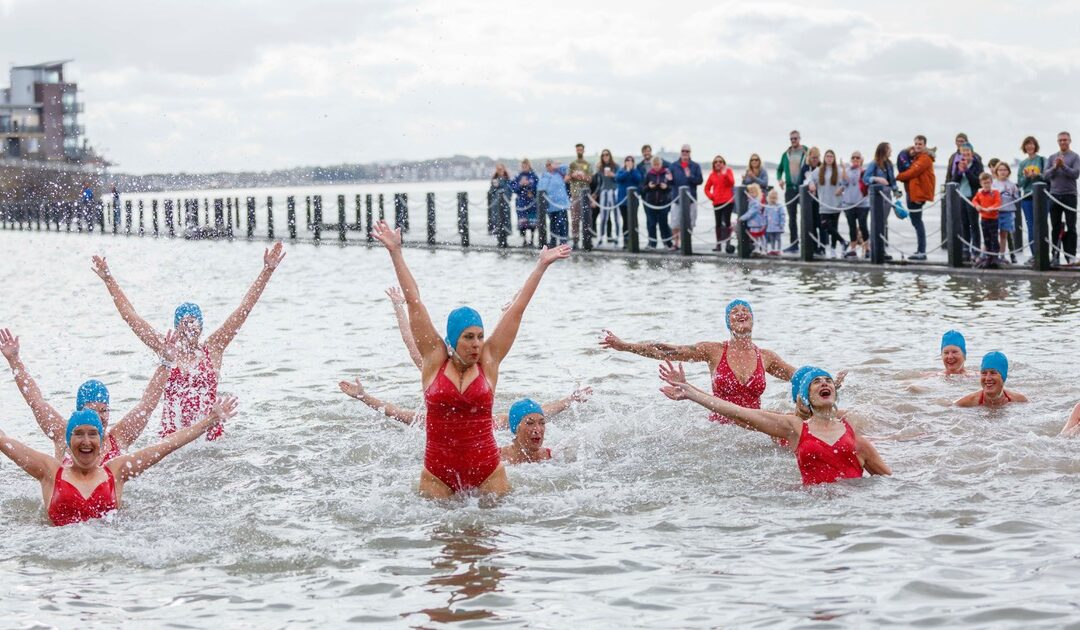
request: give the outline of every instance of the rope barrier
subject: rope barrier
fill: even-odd
[[[901,255],[901,259],[905,259],[909,257],[907,253],[903,250],[898,247],[891,244],[886,236],[882,233],[881,237],[887,249],[891,249],[897,252]]]
[[[942,202],[942,197],[940,197],[929,204],[917,209],[912,209],[906,206],[901,206],[909,212],[918,212],[930,209],[938,205]],[[894,198],[882,191],[878,193],[891,205],[895,204]]]
[[[1047,192],[1047,197],[1053,201],[1057,205],[1067,210],[1075,213],[1078,212],[1077,208],[1071,207],[1064,204],[1052,195]]]
[[[1031,241],[1017,249],[1000,252],[986,250],[972,244],[961,236],[957,236],[959,240],[973,251],[977,251],[982,254],[988,256],[1003,257],[1026,251],[1034,241]]]
[[[644,201],[642,198],[640,202],[643,207],[651,209],[658,210],[668,209],[672,207],[673,202],[669,201],[667,204],[659,206],[655,206]]]
[[[840,207],[828,205],[819,199],[813,192],[809,193],[811,198],[818,202],[820,208],[831,210],[844,211],[850,210],[862,207],[862,200],[857,204],[849,206]]]

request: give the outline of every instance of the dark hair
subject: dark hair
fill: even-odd
[[[641,150],[643,152],[647,149],[649,149],[651,152],[652,148],[651,145],[647,144],[643,144],[645,145],[642,145]]]
[[[1064,135],[1070,138],[1071,141],[1071,134],[1067,131],[1060,131],[1057,135],[1059,136]]]
[[[577,143],[575,146],[576,149],[578,147],[585,148],[585,145],[582,143]]]
[[[967,134],[963,132],[960,132],[956,134],[956,138],[963,138],[965,142],[970,142],[970,138]]]
[[[602,168],[605,164],[604,159],[604,155],[606,154],[608,158],[610,166],[615,167],[615,162],[610,150],[608,149],[603,149],[601,153],[599,164]]]
[[[887,164],[891,164],[891,161],[886,158],[886,155],[889,148],[889,142],[881,142],[876,147],[874,155],[874,161],[880,168],[885,169]]]
[[[1026,146],[1029,142],[1034,144],[1034,149],[1036,153],[1039,151],[1040,147],[1039,143],[1034,136],[1026,136],[1023,141],[1020,148],[1022,152],[1026,152]]]
[[[922,135],[917,135],[914,137],[914,141],[920,141],[920,140],[925,143],[924,144],[928,142],[926,136]]]

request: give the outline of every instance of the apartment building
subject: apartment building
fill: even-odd
[[[10,86],[0,90],[0,158],[41,161],[80,162],[93,157],[84,138],[84,128],[79,122],[79,115],[84,109],[78,98],[77,84],[64,81],[64,67],[70,60],[13,67],[10,71]]]

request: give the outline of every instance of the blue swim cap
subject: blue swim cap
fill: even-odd
[[[803,376],[799,385],[799,397],[810,407],[809,391],[812,382],[819,377],[826,377],[832,379],[831,374],[821,368],[811,367]],[[838,404],[838,393],[834,398]]]
[[[995,350],[984,355],[981,365],[981,370],[992,370],[997,371],[1001,376],[1004,383],[1007,380],[1008,372],[1008,358],[1002,353]]]
[[[735,299],[728,304],[725,310],[725,323],[729,331],[731,329],[730,320],[730,316],[733,309],[737,306],[744,306],[750,310],[752,317],[753,315],[753,311],[751,306],[747,301],[740,299]]]
[[[203,324],[203,318],[200,307],[197,304],[186,302],[177,307],[174,314],[174,328],[178,328],[182,319],[186,316],[193,316],[199,323],[201,327]]]
[[[92,410],[81,410],[73,413],[69,418],[66,429],[66,442],[69,447],[74,429],[79,426],[93,426],[98,431],[100,439],[104,439],[104,432],[102,423],[97,413]]]
[[[541,405],[531,399],[523,399],[516,402],[510,407],[509,414],[509,427],[512,433],[516,434],[517,428],[525,416],[537,413],[543,415],[544,413]]]
[[[805,374],[815,369],[813,366],[807,365],[799,368],[793,373],[791,380],[791,394],[792,402],[796,404],[801,385],[802,379]]]
[[[476,326],[483,328],[483,324],[480,315],[476,310],[466,306],[462,306],[452,311],[449,315],[447,321],[447,334],[444,340],[451,351],[455,349],[458,341],[464,330],[469,327]]]
[[[958,331],[954,330],[950,330],[943,334],[941,341],[941,350],[943,351],[945,347],[950,345],[959,347],[959,348],[966,359],[966,345],[964,336]]]
[[[76,406],[76,411],[82,411],[87,403],[100,403],[109,404],[109,393],[107,388],[101,381],[95,380],[88,380],[81,385],[77,391]]]

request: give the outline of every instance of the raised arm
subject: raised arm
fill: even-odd
[[[484,345],[484,350],[496,364],[500,363],[509,351],[513,344],[526,308],[531,300],[546,270],[553,262],[570,257],[571,249],[569,245],[561,245],[553,249],[544,248],[541,252],[537,265],[495,327],[494,331],[487,338]]]
[[[593,392],[591,387],[585,387],[576,389],[570,396],[541,404],[545,417],[550,418],[561,413],[569,408],[574,402],[586,402]]]
[[[605,329],[600,343],[602,347],[619,351],[628,352],[649,358],[661,360],[691,362],[701,362],[708,361],[710,356],[709,345],[706,341],[690,345],[679,345],[651,342],[633,343],[623,341],[610,331]]]
[[[125,482],[138,476],[176,450],[194,440],[216,424],[226,421],[235,415],[237,402],[234,397],[226,396],[220,398],[205,418],[170,435],[160,442],[131,454],[112,459],[106,465],[121,482]]]
[[[158,404],[171,369],[176,358],[177,350],[176,346],[177,336],[174,331],[170,330],[166,332],[162,355],[162,361],[155,371],[145,390],[141,401],[117,423],[111,433],[116,440],[121,451],[125,450],[137,439],[144,429],[151,415]]]
[[[690,400],[710,410],[736,420],[740,425],[772,436],[789,440],[794,445],[800,437],[799,428],[802,421],[795,417],[761,410],[744,408],[710,395],[686,382],[681,364],[676,367],[669,362],[660,366],[660,378],[669,384],[660,390],[671,400]]]
[[[429,313],[420,298],[418,286],[403,257],[400,230],[393,230],[383,221],[379,221],[374,227],[374,235],[387,249],[392,261],[397,278],[408,308],[410,329],[418,350],[423,358],[423,365],[430,366],[432,370],[441,365],[447,355],[446,346],[432,322]]]
[[[63,450],[66,426],[66,420],[49,404],[45,401],[39,387],[22,362],[20,356],[19,338],[15,336],[7,329],[1,329],[0,334],[0,350],[6,359],[14,375],[16,384],[24,399],[30,407],[33,414],[43,433],[52,440],[59,450]]]
[[[160,354],[165,338],[159,333],[143,318],[136,312],[133,306],[118,284],[115,278],[111,273],[105,258],[97,256],[92,256],[93,271],[104,281],[117,309],[121,316],[141,341],[145,344],[154,352]]]
[[[275,270],[285,256],[282,243],[278,242],[264,251],[264,267],[245,295],[240,305],[226,320],[219,329],[206,340],[211,352],[216,354],[219,363],[222,355],[248,317],[261,296]]]
[[[766,372],[775,377],[782,379],[786,381],[790,381],[795,370],[795,368],[782,359],[774,352],[765,349],[762,354],[764,355]]]
[[[344,381],[339,382],[339,388],[347,395],[359,400],[372,409],[377,411],[390,418],[406,424],[412,424],[418,419],[419,415],[418,411],[406,409],[383,401],[366,392],[358,378],[354,378],[354,382]]]
[[[417,346],[410,327],[406,311],[406,302],[400,288],[396,287],[389,287],[386,292],[392,303],[394,309],[399,331],[403,341],[409,353],[411,359],[418,369],[422,371],[422,356]]]
[[[48,474],[55,471],[59,464],[56,459],[46,454],[31,448],[8,436],[0,430],[0,451],[31,476],[40,481]]]

